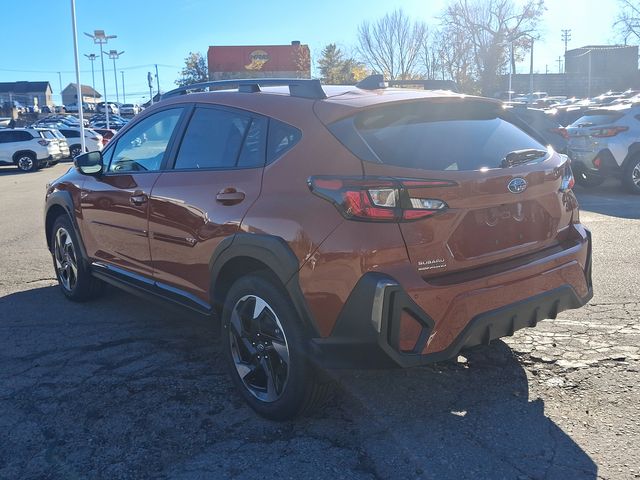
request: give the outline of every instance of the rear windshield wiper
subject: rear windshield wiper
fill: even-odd
[[[533,149],[525,149],[523,150],[519,150],[513,151],[508,153],[502,161],[501,166],[503,168],[508,168],[517,165],[531,162],[531,161],[547,156],[547,150]]]

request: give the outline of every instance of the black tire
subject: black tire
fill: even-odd
[[[605,178],[601,176],[592,174],[580,170],[575,173],[575,179],[577,184],[585,188],[593,188],[599,186],[604,182]]]
[[[18,169],[23,172],[32,172],[38,170],[40,166],[39,162],[34,154],[27,152],[18,154],[15,158],[15,163]]]
[[[81,145],[72,145],[70,148],[70,157],[72,160],[76,158],[75,157],[83,153]]]
[[[81,302],[95,298],[101,294],[104,288],[104,283],[91,275],[88,267],[82,257],[78,246],[79,244],[71,221],[67,215],[61,215],[55,220],[51,234],[52,255],[54,268],[60,287],[64,295],[72,301]],[[72,248],[67,247],[69,241]],[[59,248],[61,244],[66,246],[63,248]]]
[[[626,189],[631,193],[640,194],[640,155],[636,155],[628,160],[623,171],[622,182]]]
[[[252,409],[262,416],[272,420],[281,421],[310,413],[324,405],[333,391],[333,385],[308,360],[305,353],[305,345],[300,320],[286,292],[279,282],[267,272],[256,272],[239,279],[232,286],[226,298],[222,316],[222,333],[221,337],[223,352],[233,382],[244,399]],[[271,347],[267,346],[267,340],[263,350],[253,349],[253,354],[246,349],[251,342],[238,342],[232,324],[232,314],[241,310],[246,302],[250,311],[256,312],[255,299],[252,307],[250,301],[254,295],[266,303],[268,308],[261,309],[261,315],[248,321],[261,323],[257,335],[261,333],[264,340],[271,338],[267,324],[277,328],[270,333],[281,334],[284,341],[277,342],[288,348],[287,353],[288,364],[284,364],[272,342]],[[261,394],[268,397],[268,386],[262,391],[250,383],[260,384],[266,369],[259,367],[263,363],[270,366],[272,373],[277,371],[278,382],[272,381],[277,397],[269,400],[256,396]],[[252,362],[237,361],[243,347],[246,357],[252,357]],[[241,379],[238,365],[247,370],[254,368]],[[262,351],[262,360],[256,360],[255,356],[259,357]],[[277,392],[276,384],[280,384],[280,392]],[[238,323],[238,315],[236,314],[234,323]],[[274,323],[272,313],[277,317]]]

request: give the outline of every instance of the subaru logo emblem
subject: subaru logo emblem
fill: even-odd
[[[527,183],[525,179],[520,177],[516,177],[509,182],[508,186],[508,190],[512,193],[516,194],[521,193],[525,191],[527,187]]]

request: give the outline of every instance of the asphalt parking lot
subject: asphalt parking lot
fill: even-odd
[[[466,354],[455,361],[410,370],[333,372],[340,387],[330,406],[314,416],[285,424],[260,420],[240,399],[226,375],[216,344],[216,326],[210,321],[154,305],[111,288],[98,302],[72,305],[59,293],[43,235],[42,207],[45,183],[70,168],[67,162],[32,174],[18,174],[14,168],[0,169],[0,479],[141,478],[347,478],[378,479],[391,478],[640,479],[640,267],[640,197],[624,194],[616,181],[588,192],[577,187],[584,222],[593,230],[595,296],[586,308],[562,313],[558,318]]]

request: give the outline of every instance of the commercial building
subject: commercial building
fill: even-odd
[[[27,107],[37,106],[40,107],[53,105],[51,85],[46,81],[37,81],[33,82],[27,81],[18,81],[16,82],[0,82],[0,105],[10,102],[17,102],[21,105]]]
[[[617,91],[623,91],[630,88],[640,88],[640,74],[638,68],[638,46],[616,45],[590,45],[566,51],[565,57],[565,73],[533,74],[518,74],[512,76],[512,90],[521,93],[526,93],[530,91],[531,80],[533,80],[533,91],[544,91],[551,95],[561,95],[581,97],[595,96],[610,90]],[[508,75],[502,75],[500,83],[503,91],[508,90]]]
[[[210,80],[216,80],[265,77],[272,78],[310,78],[310,53],[308,45],[304,45],[296,40],[289,45],[220,46],[210,46],[208,50],[208,72]]]
[[[101,94],[95,90],[91,86],[85,85],[81,85],[82,99],[82,103],[97,103],[101,101]],[[62,91],[62,101],[64,105],[75,103],[78,101],[77,96],[77,89],[75,83],[69,83]]]

